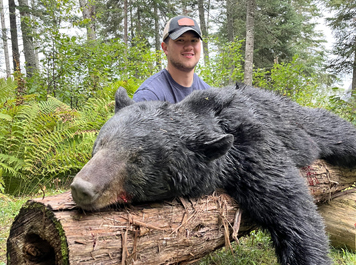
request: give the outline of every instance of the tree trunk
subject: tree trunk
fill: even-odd
[[[161,68],[161,57],[159,51],[161,47],[161,37],[159,33],[160,32],[159,27],[159,19],[158,8],[158,4],[155,0],[154,3],[154,18],[155,36],[155,42],[156,60],[156,66],[160,68]]]
[[[126,48],[128,44],[128,0],[124,0],[124,41]]]
[[[16,22],[16,8],[15,1],[13,0],[9,0],[9,9],[10,25],[10,29],[12,48],[13,66],[13,70],[16,71],[20,71],[21,67],[20,66],[20,57],[18,43],[17,23]]]
[[[141,39],[142,39],[142,34],[141,17],[141,7],[139,6],[137,6],[136,15],[137,19],[136,17],[136,35],[133,36],[138,37]]]
[[[253,63],[254,41],[254,18],[255,14],[256,6],[255,0],[247,0],[246,4],[247,8],[246,17],[246,38],[245,57],[244,78],[244,83],[247,85],[252,85],[253,71]]]
[[[39,52],[39,46],[38,39],[37,41],[35,37],[34,39],[34,44],[35,50],[34,48],[35,56],[35,63],[36,65],[35,67],[38,71],[40,67]],[[34,9],[35,5],[35,4],[34,0],[31,0],[31,8]],[[37,32],[36,29],[34,27],[33,32],[36,36]],[[34,18],[35,17],[31,15],[30,17],[33,21]]]
[[[10,64],[8,47],[7,38],[7,31],[5,23],[5,19],[4,10],[3,0],[0,0],[0,10],[1,22],[2,32],[2,36],[4,51],[5,60],[6,72],[6,76],[7,78],[10,77],[11,73]]]
[[[356,98],[356,41],[355,39],[354,48],[354,53],[353,70],[352,87],[352,91],[355,98]]]
[[[233,9],[234,3],[234,1],[232,0],[227,0],[226,2],[226,6],[227,22],[226,20],[227,26],[227,34],[228,40],[229,42],[233,42],[235,37],[234,34],[234,24],[233,13],[234,7]]]
[[[30,18],[29,11],[28,0],[19,0],[19,9],[21,17],[21,26],[23,42],[26,68],[26,75],[27,77],[31,77],[34,73],[36,70],[36,60],[33,41],[32,30],[31,26],[29,22]]]
[[[95,5],[90,3],[92,2],[89,0],[79,0],[79,3],[82,10],[83,18],[84,19],[89,21],[89,22],[86,27],[87,27],[87,39],[88,41],[92,41],[96,40],[96,33],[95,14]]]
[[[206,38],[208,38],[208,30],[206,25],[205,14],[204,1],[202,0],[198,0],[198,6],[199,14],[200,26],[202,33],[203,37]],[[205,41],[203,41],[203,45],[204,61],[205,64],[208,64],[209,58],[208,42],[207,42],[205,38]]]
[[[255,228],[246,215],[242,214],[237,205],[229,196],[222,194],[217,194],[196,199],[179,199],[168,202],[139,205],[125,205],[120,208],[110,208],[97,212],[84,212],[80,209],[76,209],[69,192],[60,195],[28,201],[22,208],[11,228],[7,246],[8,265],[15,264],[143,264],[175,264],[181,262],[189,263],[224,245],[230,248],[230,240],[248,234],[250,230]],[[316,202],[325,202],[337,197],[341,201],[340,193],[345,196],[349,191],[341,192],[347,187],[351,187],[356,180],[356,170],[344,169],[333,167],[322,161],[318,161],[311,166],[302,169],[301,174],[309,185]],[[351,204],[347,211],[339,210],[340,216],[333,210],[323,210],[324,204],[321,211],[327,225],[327,231],[332,235],[333,225],[337,223],[342,227],[350,226],[349,222],[340,223],[340,219],[355,222],[356,210]],[[340,236],[332,241],[336,245],[343,245],[351,238],[356,236],[356,229],[339,230]],[[356,199],[351,197],[351,201]]]

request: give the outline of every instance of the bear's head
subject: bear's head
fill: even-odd
[[[75,177],[71,186],[73,199],[82,209],[98,209],[114,203],[153,201],[171,198],[178,196],[197,196],[211,192],[219,185],[219,180],[215,177],[220,165],[219,161],[231,148],[234,138],[231,134],[224,133],[217,121],[216,114],[217,110],[209,103],[203,100],[179,104],[173,104],[155,101],[134,103],[128,96],[124,88],[119,88],[115,96],[115,114],[101,129],[95,142],[91,159]]]

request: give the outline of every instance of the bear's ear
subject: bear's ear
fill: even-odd
[[[132,104],[134,104],[134,102],[127,94],[127,92],[125,88],[121,87],[119,87],[115,94],[115,113],[116,113],[121,109]]]
[[[219,135],[214,138],[214,139],[205,142],[196,146],[197,150],[197,151],[210,160],[213,160],[218,158],[224,155],[229,151],[233,144],[234,138],[234,136],[230,134],[222,134],[224,135]]]

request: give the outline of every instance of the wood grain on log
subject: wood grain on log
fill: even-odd
[[[300,170],[301,174],[306,180],[309,187],[310,191],[314,198],[315,202],[319,204],[329,201],[339,194],[342,191],[356,183],[356,169],[342,168],[335,166],[333,166],[321,160],[318,160],[311,165]]]
[[[224,245],[226,236],[229,243],[235,216],[238,206],[231,198],[224,194],[207,196],[197,199],[178,199],[170,202],[132,206],[119,209],[109,209],[98,212],[84,212],[79,209],[69,210],[76,206],[71,201],[69,192],[56,196],[27,202],[15,220],[11,229],[8,244],[8,264],[156,264],[173,264],[183,261],[195,260]],[[242,222],[239,231],[239,236],[246,234],[252,227]]]
[[[69,192],[60,195],[28,201],[23,207],[13,223],[7,245],[8,264],[146,264],[174,264],[193,261],[202,257],[212,251],[225,245],[229,246],[231,239],[247,234],[254,226],[245,215],[241,217],[238,206],[229,196],[223,194],[207,196],[196,199],[178,199],[168,202],[140,205],[128,205],[123,208],[109,208],[96,212],[85,212],[76,208]],[[342,169],[328,165],[322,161],[318,161],[312,165],[301,170],[301,175],[305,177],[316,202],[320,203],[328,201],[356,182],[356,170]],[[323,217],[328,225],[330,213],[326,211]],[[342,246],[344,237],[340,235],[337,240]],[[356,209],[348,209],[355,214]],[[354,238],[356,234],[353,230]]]
[[[344,248],[346,247],[351,250],[356,251],[356,193],[346,193],[345,195],[337,197],[330,202],[319,206],[319,211],[324,217],[331,244],[337,248]]]

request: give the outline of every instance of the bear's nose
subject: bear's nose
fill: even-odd
[[[71,185],[71,189],[73,200],[78,204],[89,204],[93,202],[96,198],[97,197],[97,193],[95,192],[95,188],[93,184],[81,178],[75,178],[72,184]]]

